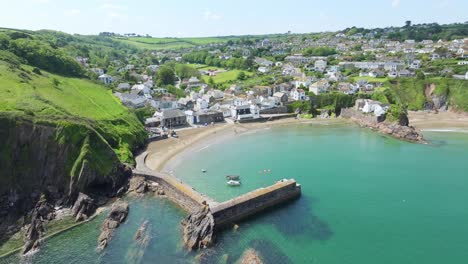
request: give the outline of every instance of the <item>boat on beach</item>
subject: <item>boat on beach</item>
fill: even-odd
[[[227,182],[227,185],[232,186],[239,186],[241,185],[240,181],[231,180]]]

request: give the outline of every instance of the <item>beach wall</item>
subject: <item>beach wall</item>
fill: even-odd
[[[267,109],[260,110],[260,114],[283,114],[288,113],[288,108],[285,106],[280,106],[278,107]]]
[[[216,203],[209,198],[199,193],[192,187],[184,183],[178,179],[172,176],[153,172],[143,172],[134,170],[133,173],[134,176],[140,176],[145,178],[145,180],[158,183],[165,189],[166,195],[175,202],[186,210],[192,213],[198,210],[202,206],[207,204]]]
[[[364,121],[364,122],[372,124],[376,124],[384,121],[385,118],[381,116],[382,117],[376,117],[375,115],[371,114],[365,114],[360,111],[359,111],[354,108],[343,108],[340,115],[341,117],[350,119],[353,118]]]
[[[297,181],[290,179],[292,180],[283,180],[265,188],[261,188],[251,192],[211,207],[211,212],[214,218],[215,224],[217,229],[226,227],[233,223],[244,219],[262,211],[284,202],[297,198],[301,195],[301,186],[295,182]]]

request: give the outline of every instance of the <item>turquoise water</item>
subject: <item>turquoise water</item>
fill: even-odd
[[[236,137],[221,144],[202,146],[184,159],[184,163],[177,167],[173,173],[196,188],[219,201],[228,199],[285,178],[295,178],[302,186],[303,196],[296,201],[239,224],[239,231],[227,230],[219,236],[217,246],[206,252],[205,263],[234,263],[245,249],[253,247],[259,251],[267,263],[467,263],[468,257],[468,134],[426,133],[426,137],[432,141],[432,145],[421,145],[398,141],[372,132],[368,130],[346,125],[325,126],[314,124],[260,130],[251,134]],[[115,238],[103,253],[94,252],[102,218],[51,239],[33,259],[33,263],[193,263],[201,258],[194,253],[188,253],[181,247],[179,222],[187,214],[169,201],[146,197],[139,200],[132,200],[129,218],[117,232]],[[143,220],[150,220],[151,241],[147,247],[141,247],[132,239]],[[225,174],[240,174],[243,185],[237,189],[225,186]],[[201,173],[201,169],[207,169],[208,173]],[[258,173],[269,169],[271,173]]]

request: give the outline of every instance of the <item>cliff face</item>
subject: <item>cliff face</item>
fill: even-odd
[[[15,222],[30,211],[39,198],[43,194],[57,205],[70,205],[76,198],[79,192],[91,193],[98,189],[100,195],[113,194],[127,180],[128,174],[113,150],[104,138],[91,127],[83,124],[67,122],[36,123],[29,120],[21,120],[0,116],[0,237],[7,234],[8,229],[12,229]]]

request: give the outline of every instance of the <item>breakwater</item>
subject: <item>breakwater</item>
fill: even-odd
[[[272,207],[299,197],[301,193],[301,186],[292,179],[279,181],[269,187],[261,188],[227,201],[220,203],[197,191],[192,187],[173,176],[153,171],[145,166],[145,161],[147,154],[146,152],[137,157],[137,167],[133,172],[134,176],[139,176],[143,177],[148,181],[156,182],[162,186],[167,190],[167,196],[191,213],[198,211],[200,208],[208,206],[213,216],[216,229],[222,228]]]

